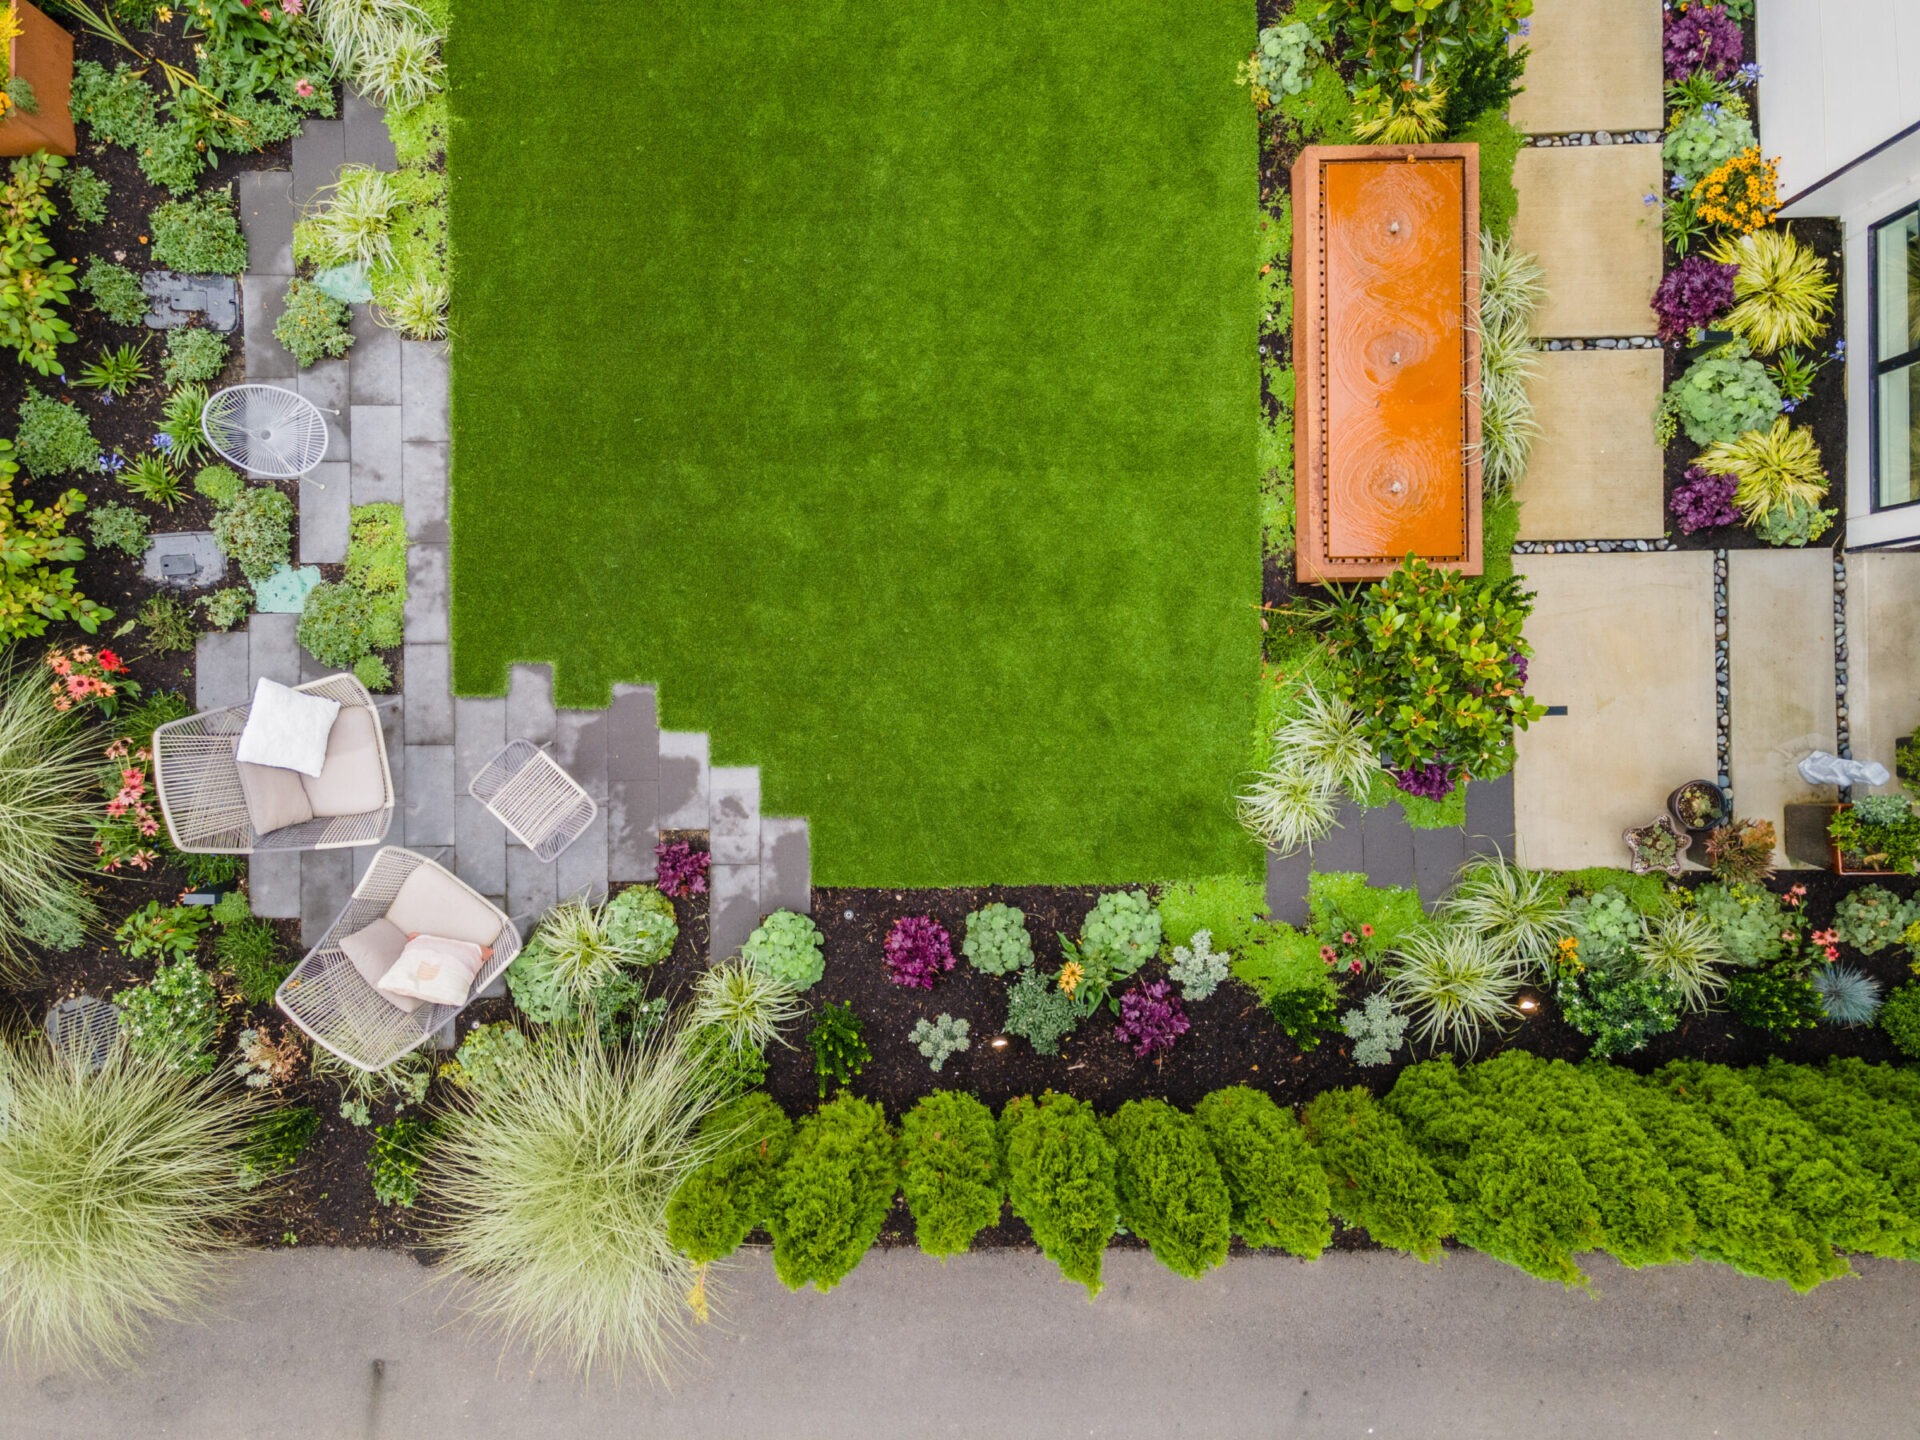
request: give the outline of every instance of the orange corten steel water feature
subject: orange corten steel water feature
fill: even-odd
[[[1459,145],[1307,147],[1293,165],[1296,409],[1296,574],[1302,580],[1340,581],[1383,577],[1409,554],[1475,575],[1482,571],[1478,331],[1468,321],[1478,307],[1478,146]]]

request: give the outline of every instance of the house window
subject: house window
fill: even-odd
[[[1920,502],[1920,206],[1877,224],[1871,231],[1873,331],[1872,344],[1874,510]]]

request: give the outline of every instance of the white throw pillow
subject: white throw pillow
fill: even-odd
[[[488,952],[477,944],[424,934],[413,937],[375,988],[383,995],[394,1001],[410,999],[438,1005],[459,1006],[467,1002],[475,976],[486,962]]]
[[[293,770],[310,777],[319,777],[325,764],[328,739],[341,706],[335,701],[299,691],[264,677],[257,684],[248,719],[240,737],[236,757],[239,762]]]

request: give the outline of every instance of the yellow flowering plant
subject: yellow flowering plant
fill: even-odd
[[[1703,223],[1718,225],[1744,236],[1768,225],[1779,206],[1777,160],[1765,160],[1756,146],[1737,153],[1707,174],[1699,183],[1693,194],[1696,214]]]

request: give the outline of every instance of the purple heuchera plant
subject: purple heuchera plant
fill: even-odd
[[[913,988],[932,989],[939,973],[954,969],[955,961],[948,930],[928,916],[908,916],[896,921],[884,941],[885,963],[892,983]]]
[[[1402,769],[1388,768],[1387,773],[1397,788],[1408,795],[1435,801],[1443,799],[1453,790],[1455,784],[1450,767],[1445,761],[1435,760],[1421,765]]]
[[[1715,474],[1695,466],[1688,468],[1681,484],[1676,486],[1668,505],[1683,533],[1692,534],[1703,529],[1734,524],[1741,516],[1733,501],[1738,484],[1735,477]]]
[[[682,841],[656,844],[656,885],[664,895],[676,898],[705,893],[708,887],[708,871],[711,857],[708,852],[694,850],[689,843]]]
[[[1144,1058],[1158,1051],[1170,1050],[1178,1037],[1191,1027],[1182,1003],[1167,980],[1140,983],[1120,997],[1120,1021],[1115,1028],[1116,1038],[1132,1046],[1136,1057]]]
[[[1652,302],[1658,322],[1658,335],[1663,342],[1681,339],[1692,329],[1704,327],[1731,309],[1735,301],[1734,284],[1739,268],[1737,264],[1720,264],[1698,255],[1682,259],[1661,281]]]
[[[1743,56],[1744,39],[1741,26],[1730,18],[1723,6],[1694,3],[1684,9],[1676,8],[1667,12],[1664,34],[1664,59],[1666,79],[1670,82],[1684,81],[1696,70],[1705,70],[1718,80],[1729,80],[1739,71]]]

